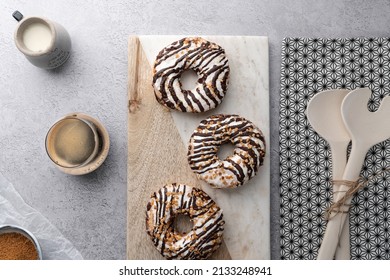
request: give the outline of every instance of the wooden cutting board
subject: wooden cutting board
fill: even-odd
[[[213,255],[212,259],[270,259],[270,204],[269,200],[270,180],[269,143],[269,100],[268,77],[268,37],[201,36],[207,40],[217,43],[225,49],[230,65],[230,78],[228,92],[220,106],[213,110],[202,114],[193,114],[170,111],[156,101],[151,83],[152,79],[152,69],[156,55],[161,49],[184,36],[130,36],[128,48],[128,214],[127,239],[127,259],[163,259],[153,245],[145,229],[145,213],[147,203],[152,193],[164,185],[175,182],[186,184],[203,189],[217,202],[224,212],[225,225],[224,242],[221,248]],[[233,190],[214,190],[207,184],[197,179],[187,163],[187,145],[190,136],[202,119],[217,113],[231,113],[238,114],[254,122],[264,133],[267,142],[267,153],[264,163],[257,176],[240,188]]]

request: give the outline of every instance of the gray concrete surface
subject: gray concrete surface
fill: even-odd
[[[113,1],[39,0],[2,0],[0,6],[0,172],[11,181],[27,202],[40,211],[72,241],[86,259],[124,259],[126,250],[126,135],[127,35],[132,34],[197,34],[220,35],[269,35],[270,49],[271,163],[272,181],[271,200],[271,245],[273,259],[279,259],[278,227],[279,215],[279,196],[278,115],[281,38],[290,36],[315,37],[389,36],[390,16],[390,2],[386,0],[370,1],[335,0],[327,1],[304,0],[244,1],[206,1],[157,1],[117,0]],[[52,122],[71,111],[81,111],[99,118],[106,126],[111,136],[111,149],[108,159],[98,171],[84,177],[73,177],[62,173],[54,168],[45,153],[44,142],[45,135]],[[11,15],[17,8],[26,15],[40,15],[56,20],[66,27],[73,39],[73,52],[70,60],[63,68],[53,71],[44,71],[31,66],[17,50],[13,41],[13,34],[16,24]]]

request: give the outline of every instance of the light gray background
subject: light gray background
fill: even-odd
[[[389,36],[390,22],[390,1],[315,0],[223,1],[169,1],[115,0],[111,1],[43,0],[2,0],[0,6],[0,172],[13,183],[26,202],[44,214],[81,252],[86,259],[126,259],[126,220],[127,90],[127,37],[131,34],[153,34],[258,35],[269,36],[270,48],[271,163],[271,245],[273,259],[279,259],[278,227],[279,215],[279,203],[278,108],[281,40],[290,36],[315,37]],[[73,111],[80,111],[96,117],[104,123],[111,136],[111,148],[109,156],[102,167],[90,175],[75,177],[63,174],[52,165],[45,153],[44,139],[49,126],[61,116]],[[12,38],[17,22],[10,16],[16,8],[24,14],[45,16],[62,24],[69,32],[73,41],[73,52],[69,61],[63,68],[53,71],[45,71],[30,65],[16,49]]]

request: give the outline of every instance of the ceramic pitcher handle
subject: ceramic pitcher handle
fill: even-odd
[[[15,11],[12,15],[18,22],[22,20],[24,16],[23,15],[23,14],[18,11]]]

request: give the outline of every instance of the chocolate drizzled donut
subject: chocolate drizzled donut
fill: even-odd
[[[202,121],[198,127],[191,136],[188,149],[188,161],[192,170],[196,173],[199,178],[207,182],[214,188],[235,188],[243,184],[256,175],[259,168],[262,165],[265,154],[265,140],[261,130],[257,128],[254,124],[244,118],[237,115],[228,115],[219,114],[210,117]],[[234,154],[221,161],[217,155],[218,150],[220,146],[229,142],[235,145]]]
[[[223,226],[224,224],[222,211],[212,199],[202,190],[181,184],[173,184],[165,186],[151,196],[151,199],[147,206],[146,217],[146,229],[158,251],[167,259],[182,259],[186,260],[207,259],[214,251],[218,249],[222,241]],[[181,214],[188,215],[193,224],[192,230],[188,233],[179,233],[173,228],[174,217]]]
[[[228,60],[223,49],[219,45],[205,40],[199,37],[193,38],[184,38],[171,44],[158,53],[154,66],[153,73],[153,85],[156,98],[159,103],[169,108],[184,112],[191,112],[195,113],[204,112],[214,108],[221,103],[227,89],[229,73],[229,69]],[[192,69],[198,74],[198,84],[193,90],[184,90],[180,81],[181,74],[188,69]]]

